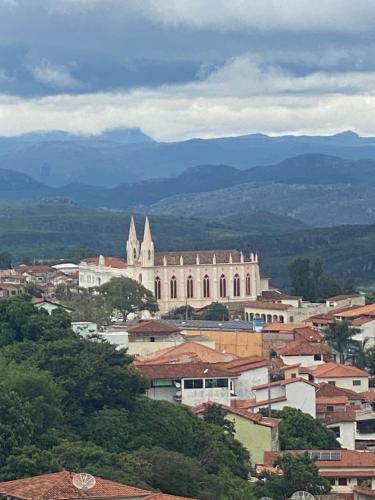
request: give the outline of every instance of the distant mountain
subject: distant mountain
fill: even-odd
[[[190,167],[198,165],[230,165],[242,170],[256,166],[271,165],[291,157],[308,154],[332,155],[351,160],[366,159],[375,160],[375,137],[361,137],[351,131],[331,136],[289,136],[271,137],[261,134],[212,139],[197,139],[168,143],[160,143],[153,141],[138,129],[108,131],[96,136],[76,136],[62,132],[40,133],[27,134],[13,138],[0,138],[0,168],[21,171],[53,186],[74,182],[111,187],[124,183],[151,178],[175,177]]]
[[[3,169],[0,169],[0,201],[7,201],[14,200],[12,201],[39,199],[48,196],[57,196],[54,190],[42,184],[29,176],[22,173]]]

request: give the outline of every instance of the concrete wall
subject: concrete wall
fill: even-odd
[[[323,378],[325,377],[319,378],[315,377],[314,380],[317,383],[328,383],[333,381],[337,387],[345,388],[346,389],[350,389],[356,392],[363,392],[368,390],[368,378],[364,377],[350,377],[332,378],[334,377],[328,378]],[[357,386],[353,385],[353,380],[360,380],[362,384]]]
[[[237,331],[217,330],[203,329],[189,329],[189,332],[193,331],[200,334],[206,335],[212,339],[215,344],[215,348],[221,352],[225,351],[225,352],[234,354],[241,357],[252,355],[257,355],[262,356],[262,333],[249,330],[250,331]]]
[[[268,367],[266,366],[256,369],[247,371],[242,373],[238,378],[234,380],[234,386],[236,395],[238,399],[254,399],[255,395],[251,388],[254,386],[264,384],[268,382]]]
[[[287,405],[285,402],[285,406],[289,405],[289,406],[300,409],[302,411],[309,414],[315,418],[316,416],[316,394],[315,387],[309,384],[302,382],[295,382],[285,386],[285,390],[288,403]]]
[[[190,406],[194,406],[210,401],[221,404],[229,406],[231,397],[230,396],[230,387],[226,388],[213,388],[191,389],[185,389],[182,382],[182,396],[181,403]]]
[[[333,428],[340,427],[340,435],[337,439],[342,447],[351,450],[355,450],[355,438],[356,426],[355,422],[343,422],[327,425],[328,428]]]
[[[314,359],[314,355],[307,355],[285,356],[281,355],[280,357],[286,365],[293,365],[299,363],[303,366],[305,367],[318,365],[324,363],[323,359],[315,361]]]
[[[271,399],[283,396],[285,396],[285,389],[279,385],[275,386],[271,385],[270,389]],[[268,387],[265,387],[267,388],[254,390],[256,398],[256,401],[259,401],[268,400]]]

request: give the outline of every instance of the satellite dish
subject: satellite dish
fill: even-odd
[[[315,497],[310,493],[306,491],[298,491],[294,493],[293,494],[291,497],[292,500],[315,500]]]
[[[174,386],[177,388],[181,388],[181,383],[177,381],[175,383],[174,381]]]
[[[78,473],[73,475],[72,480],[73,485],[77,488],[77,489],[86,491],[94,487],[96,483],[96,479],[91,475],[86,473]]]
[[[208,372],[208,368],[206,368],[203,373],[206,374]]]

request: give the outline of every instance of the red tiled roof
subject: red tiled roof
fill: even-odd
[[[327,412],[326,417],[325,415],[324,421],[326,425],[333,424],[341,422],[355,422],[356,420],[356,412],[355,408],[351,407],[346,407],[345,409],[331,412]]]
[[[305,328],[305,324],[301,323],[300,324],[292,323],[266,322],[268,323],[264,323],[263,327],[263,331],[274,332],[292,332],[297,328]]]
[[[154,336],[161,335],[168,335],[176,333],[180,333],[182,330],[177,326],[173,324],[160,321],[156,320],[140,320],[135,324],[125,325],[129,334],[133,336],[138,335],[145,335],[145,334]]]
[[[362,316],[357,318],[356,318],[352,321],[352,325],[355,326],[361,326],[365,324],[375,320],[374,316]]]
[[[300,337],[306,341],[309,342],[318,342],[322,341],[322,336],[319,332],[319,331],[313,328],[306,326],[307,327],[300,328],[298,327],[293,330],[296,336]]]
[[[335,311],[334,312],[334,316],[337,317],[348,318],[352,318],[364,315],[375,315],[375,304],[368,304],[370,305],[358,306],[352,306],[341,312]]]
[[[158,364],[176,362],[186,363],[192,361],[199,361],[207,363],[223,363],[222,368],[226,369],[225,363],[235,359],[235,355],[228,353],[222,353],[217,350],[196,342],[189,341],[179,345],[172,347],[161,349],[155,352],[145,356],[138,356],[137,362],[143,363]]]
[[[327,362],[319,365],[311,369],[313,376],[317,378],[329,378],[352,377],[364,377],[368,378],[368,373],[365,371],[353,366],[349,365],[345,365],[339,364],[332,362]]]
[[[263,384],[255,386],[252,387],[253,390],[258,390],[267,388],[269,385],[272,387],[280,386],[284,386],[298,382],[306,383],[307,384],[315,387],[319,387],[317,385],[312,382],[301,377],[298,377],[294,378],[290,378],[285,380],[281,380],[270,383],[272,384]]]
[[[298,300],[304,298],[301,296],[297,296],[289,295],[285,293],[278,290],[268,290],[262,292],[262,297],[268,300]]]
[[[343,294],[334,296],[328,298],[327,301],[338,301],[353,298],[359,297],[362,295],[358,294]]]
[[[340,396],[336,396],[322,397],[316,397],[316,404],[323,405],[344,404],[344,405],[348,403],[348,397],[344,395]]]
[[[113,268],[123,268],[127,267],[127,263],[125,259],[118,257],[114,257],[108,256],[110,257],[104,257],[105,266]],[[81,261],[89,265],[99,265],[99,257],[89,257],[84,259]]]
[[[255,423],[268,427],[275,427],[279,424],[281,420],[276,418],[266,417],[259,413],[255,413],[238,408],[230,406],[224,405],[220,405],[227,413],[231,413],[242,417]],[[198,414],[204,412],[206,406],[210,404],[210,402],[198,405],[192,408],[192,413]]]
[[[47,265],[32,265],[20,264],[15,268],[17,272],[37,273],[47,273],[54,270],[49,266]]]
[[[362,495],[367,496],[373,498],[375,498],[375,489],[357,486],[353,486],[353,491]]]
[[[363,470],[359,470],[349,471],[347,470],[338,472],[334,471],[323,470],[319,472],[322,477],[353,477],[351,478],[360,477],[375,477],[375,471]]]
[[[325,354],[329,354],[330,350],[327,344],[320,342],[308,342],[300,340],[288,343],[286,346],[276,349],[275,350],[279,356],[295,356],[304,355]]]
[[[239,374],[246,371],[263,367],[268,366],[268,362],[264,357],[253,355],[254,356],[241,357],[225,363],[221,363],[221,367],[226,369],[233,373]]]
[[[72,482],[73,473],[66,471],[47,474],[21,479],[3,482],[0,483],[0,493],[5,496],[28,500],[63,500],[85,498],[116,498],[120,497],[125,498],[131,498],[135,496],[147,497],[151,492],[116,482],[103,479],[99,477],[95,477],[96,483],[93,488],[86,490],[77,489]]]
[[[247,406],[247,408],[257,407],[267,405],[265,404],[270,404],[280,402],[287,401],[287,398],[284,396],[280,396],[278,397],[277,397],[265,400],[257,401],[252,402],[254,403],[249,403]]]
[[[184,497],[166,494],[164,493],[155,493],[146,497],[146,500],[196,500],[198,499],[188,497]]]
[[[137,364],[136,367],[144,376],[151,380],[156,379],[172,379],[195,378],[209,378],[214,377],[233,378],[233,374],[226,370],[217,367],[213,364],[196,362],[191,363],[186,363],[142,364]]]
[[[362,398],[363,399],[370,402],[375,402],[375,390],[368,390],[368,391],[360,393],[359,394]]]
[[[271,302],[256,300],[252,301],[249,301],[245,303],[245,307],[248,308],[260,309],[279,310],[287,310],[291,308],[293,306],[286,304],[282,304]]]
[[[358,393],[349,389],[342,388],[328,383],[320,383],[316,394],[317,398],[324,396],[330,398],[336,396],[346,396],[349,401],[354,400],[358,401],[362,399],[362,393]]]

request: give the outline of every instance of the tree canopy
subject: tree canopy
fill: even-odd
[[[350,322],[346,320],[335,320],[326,327],[325,332],[325,339],[334,350],[339,353],[340,359],[340,363],[344,363],[345,359],[348,355],[348,349],[352,336],[359,332],[360,330],[352,326]]]

